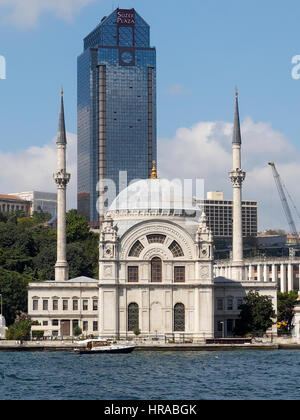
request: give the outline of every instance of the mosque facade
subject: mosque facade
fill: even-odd
[[[193,204],[191,197],[186,197],[177,183],[158,178],[154,164],[150,179],[138,181],[132,184],[119,194],[106,212],[99,233],[99,279],[83,278],[69,279],[66,254],[65,213],[66,187],[69,179],[65,165],[66,142],[63,103],[61,109],[58,138],[58,161],[60,166],[55,178],[58,188],[58,217],[61,221],[58,225],[58,257],[55,280],[29,284],[28,312],[32,319],[39,322],[46,335],[72,336],[75,327],[79,326],[84,334],[118,339],[139,333],[146,337],[173,337],[177,335],[188,341],[200,342],[217,337],[232,337],[243,299],[251,289],[271,298],[275,309],[277,305],[277,287],[275,283],[250,279],[245,275],[243,256],[242,229],[242,184],[246,174],[241,167],[241,137],[237,94],[236,103],[233,143],[233,170],[228,174],[233,186],[233,254],[226,271],[216,270],[214,258],[213,236],[208,226],[206,215]]]

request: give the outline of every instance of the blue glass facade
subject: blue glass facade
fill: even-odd
[[[142,179],[149,178],[152,167],[152,161],[157,159],[156,130],[156,50],[150,47],[150,27],[133,9],[129,10],[116,9],[110,16],[103,18],[99,26],[84,39],[84,53],[78,57],[78,211],[94,223],[100,219],[97,209],[98,192],[96,187],[100,179],[110,179],[114,181],[117,194],[123,186],[119,186],[119,171],[126,171],[128,184],[134,179]]]

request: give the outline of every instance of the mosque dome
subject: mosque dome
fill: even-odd
[[[185,191],[184,184],[179,180],[170,181],[166,179],[159,179],[148,179],[136,181],[123,190],[115,199],[110,206],[108,211],[113,213],[117,212],[146,211],[154,211],[175,213],[179,215],[189,215],[194,216],[196,211],[199,210],[194,202],[191,191]]]

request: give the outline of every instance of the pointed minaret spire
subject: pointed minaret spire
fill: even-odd
[[[65,144],[67,143],[66,136],[65,122],[64,109],[63,90],[63,87],[61,90],[61,106],[60,110],[59,123],[57,139],[57,144]]]
[[[55,281],[66,281],[69,277],[69,269],[66,256],[66,189],[70,179],[70,174],[67,173],[66,168],[66,149],[67,145],[64,114],[63,91],[61,93],[61,106],[59,120],[59,125],[57,139],[57,152],[58,156],[57,171],[54,175],[54,179],[57,186],[57,261],[55,267]]]
[[[234,280],[241,281],[244,279],[243,243],[242,228],[242,185],[246,175],[241,166],[241,136],[238,101],[238,92],[236,89],[235,100],[235,117],[233,133],[232,151],[233,155],[233,168],[229,175],[231,181],[233,185],[233,229],[232,252],[232,276]]]
[[[232,139],[233,144],[241,144],[241,133],[240,124],[239,111],[238,94],[238,90],[236,87],[235,100],[235,111],[234,124],[233,137],[233,141]]]

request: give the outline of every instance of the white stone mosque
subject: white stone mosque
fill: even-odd
[[[173,336],[178,335],[194,342],[202,342],[208,339],[232,336],[240,306],[249,291],[256,291],[271,298],[275,309],[277,305],[277,279],[262,269],[264,276],[254,277],[251,265],[244,262],[243,255],[242,228],[242,184],[245,178],[241,163],[241,137],[238,102],[237,94],[232,148],[233,152],[233,168],[229,175],[233,185],[234,216],[233,225],[233,245],[232,260],[225,262],[214,262],[213,233],[208,229],[206,215],[191,204],[192,200],[185,196],[174,182],[158,178],[154,165],[151,179],[138,181],[121,192],[103,216],[100,230],[99,253],[99,279],[81,277],[69,280],[66,253],[66,189],[70,176],[66,170],[66,138],[64,116],[63,94],[61,100],[61,108],[57,141],[58,153],[58,170],[54,177],[58,189],[57,262],[55,269],[55,280],[29,284],[28,312],[34,321],[38,321],[47,335],[62,336],[72,336],[75,327],[79,326],[84,334],[108,338],[120,338],[133,336],[137,328],[144,337]],[[276,324],[272,332],[276,335]]]

